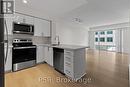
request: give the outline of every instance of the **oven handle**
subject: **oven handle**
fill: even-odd
[[[36,46],[33,46],[29,47],[13,47],[13,49],[25,49],[36,48]]]

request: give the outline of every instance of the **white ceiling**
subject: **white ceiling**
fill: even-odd
[[[62,15],[62,19],[70,22],[74,22],[74,18],[81,18],[79,19],[83,21],[79,24],[90,27],[104,25],[111,24],[115,23],[128,22],[130,17],[130,0],[86,0],[89,2],[84,5],[80,6],[79,8],[75,9],[72,11],[68,13],[66,13],[63,17]]]
[[[59,18],[66,21],[71,23],[74,22],[74,18],[78,18],[83,22],[79,23],[85,26],[89,26],[89,27],[98,25],[109,24],[121,22],[125,22],[129,20],[130,8],[130,0],[26,0],[28,1],[28,5],[29,7],[38,11],[39,11],[44,14],[45,13],[50,14],[48,15],[52,16],[56,18]],[[22,3],[22,0],[17,0],[18,3]]]
[[[80,6],[86,3],[86,0],[27,0],[28,3],[27,6],[38,11],[42,13],[49,14],[50,16],[57,17],[66,13],[74,9],[75,9]],[[16,0],[17,3],[15,4],[23,4],[22,1],[24,0]],[[26,6],[25,4],[24,6]]]

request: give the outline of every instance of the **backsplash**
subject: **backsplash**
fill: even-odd
[[[51,44],[51,38],[49,37],[42,37],[38,36],[26,35],[20,34],[17,34],[13,35],[9,35],[8,37],[10,46],[12,44],[12,40],[16,38],[22,38],[26,39],[31,38],[33,40],[33,44],[36,44],[34,45],[39,44]],[[5,41],[7,39],[5,35]]]
[[[33,38],[33,43],[36,44],[51,44],[51,38],[49,37],[33,37],[32,40]]]

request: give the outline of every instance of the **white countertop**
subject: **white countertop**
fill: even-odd
[[[62,44],[54,46],[50,44],[37,44],[37,46],[47,46],[55,48],[60,48],[65,49],[76,50],[81,49],[90,48],[87,46],[82,46],[74,45],[70,45]]]
[[[70,45],[60,44],[62,45],[54,46],[52,47],[59,48],[68,49],[75,50],[89,48],[86,46],[82,46],[74,45]]]

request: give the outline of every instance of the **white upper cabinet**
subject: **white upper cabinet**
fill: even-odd
[[[34,35],[36,36],[39,36],[50,37],[50,22],[48,21],[36,18],[35,17],[34,23],[35,29],[34,33],[35,31]]]
[[[19,22],[21,23],[32,24],[33,26],[34,22],[34,18],[32,17],[20,14],[15,13],[17,14],[15,14],[14,22]]]
[[[25,22],[26,24],[30,24],[34,25],[34,18],[29,16],[25,16]]]
[[[44,36],[49,37],[50,37],[50,32],[51,26],[50,28],[51,25],[49,21],[45,21],[43,20],[42,24],[43,22],[43,27],[45,34],[44,32]]]
[[[24,15],[19,14],[15,13],[14,20],[14,22],[17,22],[24,23],[25,21]]]
[[[43,36],[43,34],[42,21],[39,19],[35,18],[34,23],[34,35],[37,36]]]

